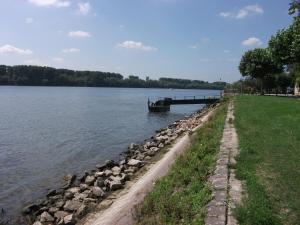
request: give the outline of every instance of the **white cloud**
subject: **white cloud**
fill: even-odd
[[[255,45],[257,46],[262,45],[262,41],[259,39],[255,37],[251,37],[247,39],[242,42],[242,45],[247,46],[255,46]]]
[[[25,23],[28,24],[32,24],[34,21],[34,19],[29,17],[25,19]]]
[[[82,31],[78,30],[80,31],[70,31],[68,35],[73,38],[86,38],[91,37],[91,34],[88,32]]]
[[[117,45],[117,47],[122,48],[131,49],[135,49],[145,51],[154,51],[159,50],[155,47],[151,46],[147,46],[142,43],[143,42],[128,41],[124,41],[124,42]]]
[[[73,53],[80,52],[80,49],[74,48],[70,48],[68,49],[64,49],[63,48],[62,53]]]
[[[90,12],[91,8],[90,3],[88,2],[84,3],[78,3],[78,9],[80,14],[85,15],[86,15]]]
[[[66,0],[27,0],[31,3],[37,6],[44,7],[52,6],[59,7],[66,7],[70,6],[71,2]]]
[[[221,12],[219,15],[224,18],[231,18],[238,19],[242,19],[248,16],[255,15],[263,14],[264,12],[263,8],[257,4],[253,5],[249,5],[243,8],[242,8],[236,12]]]
[[[0,47],[0,54],[3,53],[9,53],[23,55],[29,55],[33,53],[32,51],[28,49],[24,49],[18,48],[14,46],[7,44]]]
[[[61,63],[65,60],[64,59],[59,57],[55,57],[51,59],[55,62]]]

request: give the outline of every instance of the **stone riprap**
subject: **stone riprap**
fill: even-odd
[[[236,205],[241,202],[242,188],[241,182],[235,178],[235,169],[229,169],[230,165],[235,165],[235,158],[238,154],[238,140],[237,136],[236,131],[233,124],[234,118],[234,111],[233,104],[234,103],[230,102],[229,106],[222,139],[219,153],[217,159],[216,167],[213,175],[210,179],[213,198],[207,206],[207,215],[205,221],[205,225],[237,225],[237,222],[232,212]]]
[[[81,219],[88,213],[94,210],[99,203],[113,192],[123,188],[126,182],[133,178],[140,169],[147,163],[158,153],[167,146],[173,143],[181,135],[191,131],[201,123],[201,118],[210,108],[205,108],[200,111],[173,123],[166,128],[156,131],[155,135],[141,144],[131,143],[118,162],[110,160],[106,160],[104,164],[96,165],[95,169],[84,172],[82,176],[70,175],[64,176],[64,184],[61,188],[49,191],[45,198],[23,208],[23,213],[28,224],[40,225],[70,225],[74,224]]]

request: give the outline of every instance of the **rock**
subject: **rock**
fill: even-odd
[[[71,225],[75,224],[75,218],[73,214],[71,214],[64,217],[64,224],[67,225]]]
[[[106,167],[110,168],[114,166],[115,164],[113,160],[106,160],[105,163]]]
[[[51,196],[56,195],[56,191],[57,190],[53,189],[51,190],[47,193],[46,197],[50,197]]]
[[[151,147],[150,150],[150,151],[157,152],[159,151],[159,148],[155,147]]]
[[[78,210],[77,209],[76,216],[81,219],[83,217],[87,214],[88,209],[87,205],[83,204],[82,204]]]
[[[112,171],[110,170],[105,170],[104,173],[105,176],[108,177],[111,175],[112,175]]]
[[[112,180],[114,181],[109,181],[109,186],[111,191],[113,191],[123,188],[123,186],[120,180]]]
[[[161,142],[158,146],[159,148],[163,148],[164,146],[163,142],[162,144]]]
[[[114,166],[111,170],[113,175],[115,175],[115,176],[120,174],[121,170],[120,167],[116,166]]]
[[[88,197],[89,193],[78,193],[74,195],[74,199],[77,200],[83,200]]]
[[[49,213],[45,211],[45,213],[44,211],[41,215],[41,219],[40,219],[42,223],[45,222],[53,222],[54,220],[54,219]]]
[[[56,217],[58,221],[59,220],[63,218],[68,215],[68,213],[64,211],[57,211],[54,215],[55,219]]]
[[[85,198],[83,202],[85,204],[89,204],[97,201],[97,199],[91,198]]]
[[[86,191],[84,190],[88,189],[89,186],[86,184],[80,184],[80,191]]]
[[[127,164],[127,165],[132,166],[138,167],[142,165],[140,164],[143,163],[139,160],[134,159],[130,159]]]
[[[105,180],[101,177],[98,177],[94,183],[94,186],[103,187],[105,186],[104,181]]]
[[[150,156],[147,156],[143,159],[147,161],[151,160],[151,157]]]
[[[34,225],[44,225],[39,221],[37,221],[32,224]]]
[[[120,179],[121,183],[125,183],[126,181],[130,180],[130,175],[126,174],[127,173],[123,173],[122,172],[121,177]]]
[[[63,200],[59,200],[61,201],[57,201],[55,204],[56,207],[59,208],[63,207],[65,203],[65,201]]]
[[[65,191],[69,192],[73,194],[77,194],[76,193],[80,192],[80,187],[72,187],[74,188],[70,188]]]
[[[104,175],[104,172],[96,172],[95,175],[95,177],[100,177]]]
[[[80,182],[84,182],[85,178],[89,175],[89,172],[87,171],[85,171],[83,175],[79,177],[79,180]]]
[[[77,200],[69,200],[65,203],[64,208],[65,211],[73,212],[79,209],[82,203]]]
[[[94,183],[95,177],[94,176],[90,176],[90,175],[86,177],[85,182],[87,185],[92,185]]]
[[[120,161],[119,164],[121,166],[125,164],[126,164],[126,159],[124,159]]]
[[[92,190],[92,195],[96,197],[102,197],[106,194],[105,193],[100,187],[93,187]]]
[[[76,175],[69,174],[67,175],[63,178],[65,182],[65,184],[63,186],[64,189],[69,188],[74,182],[76,178]]]
[[[65,199],[72,199],[74,196],[74,194],[70,192],[66,192],[64,196]]]
[[[60,210],[56,207],[50,207],[49,209],[49,213],[53,214],[54,213]]]
[[[30,204],[26,206],[25,206],[22,211],[24,215],[25,214],[32,214],[34,212],[38,211],[41,207],[40,205],[34,204]]]
[[[143,160],[145,157],[145,155],[140,153],[140,154],[137,155],[136,159],[139,160]]]

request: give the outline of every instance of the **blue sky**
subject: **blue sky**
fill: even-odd
[[[292,18],[287,14],[290,0],[133,0],[1,0],[0,28],[0,64],[14,65],[19,64],[46,65],[61,68],[84,70],[97,70],[121,73],[125,76],[133,74],[144,78],[148,76],[153,79],[161,77],[169,77],[216,81],[220,80],[231,82],[240,78],[238,67],[240,58],[247,49],[266,46],[270,36],[291,23]]]

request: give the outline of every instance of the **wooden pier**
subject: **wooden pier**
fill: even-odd
[[[203,96],[199,97],[195,96],[186,96],[182,98],[178,98],[174,97],[172,98],[168,97],[164,98],[159,98],[157,101],[153,102],[151,102],[148,98],[148,108],[150,112],[165,112],[170,111],[170,106],[173,105],[195,104],[213,104],[219,101],[220,100],[220,96],[219,95],[217,96]]]

